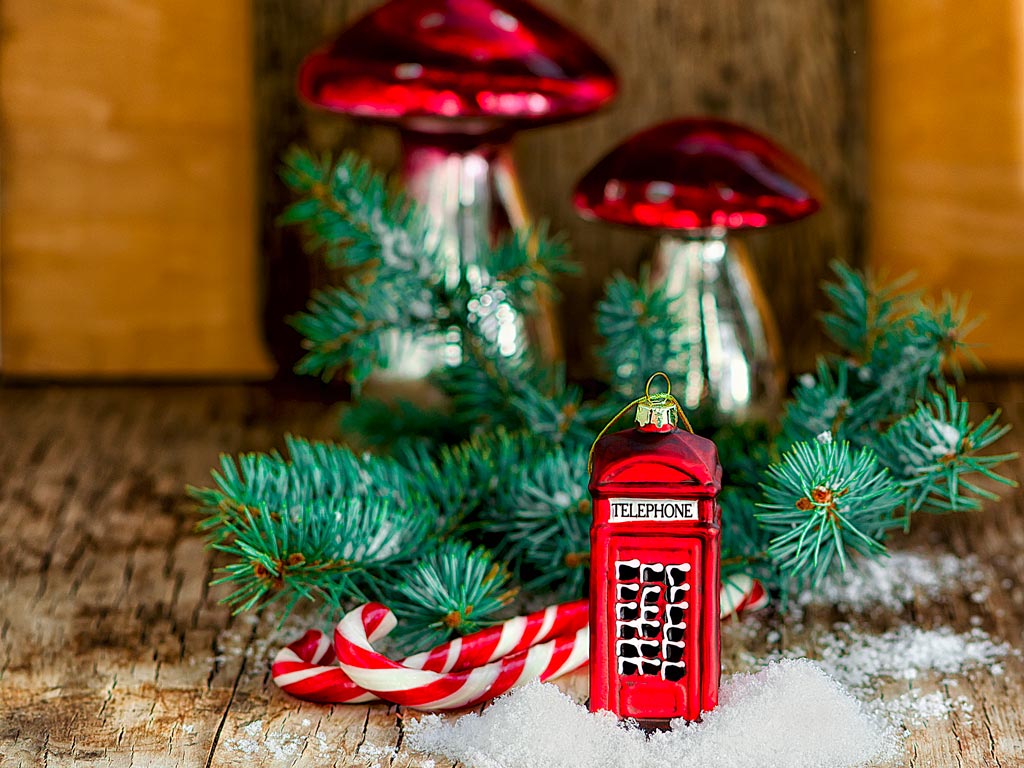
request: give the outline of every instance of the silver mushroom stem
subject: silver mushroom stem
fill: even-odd
[[[463,279],[479,290],[489,278],[482,268],[480,251],[500,232],[520,229],[530,224],[516,171],[508,146],[500,144],[456,148],[445,146],[443,136],[434,144],[419,134],[404,134],[404,180],[408,192],[429,215],[434,240],[426,245],[438,250],[437,270],[451,290]],[[530,351],[545,361],[555,361],[561,357],[561,338],[547,294],[539,296],[537,314],[522,316],[499,289],[484,292],[473,312],[477,313],[481,330],[503,357],[516,358]],[[405,381],[418,394],[426,377],[435,369],[460,363],[464,356],[458,332],[440,332],[436,338],[412,340],[395,332],[388,345],[389,366],[374,375],[375,382],[388,384],[388,391]]]
[[[665,234],[660,240],[652,257],[650,280],[664,285],[673,299],[672,310],[681,321],[682,347],[687,351],[680,359],[668,362],[667,373],[683,382],[682,400],[687,408],[710,407],[715,413],[737,420],[776,416],[781,400],[783,377],[780,362],[778,335],[774,319],[743,245],[720,230],[706,230],[689,237]]]

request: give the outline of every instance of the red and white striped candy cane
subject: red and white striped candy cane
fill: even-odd
[[[574,637],[586,626],[588,618],[587,600],[580,600],[550,607],[525,616],[516,617],[504,623],[443,644],[429,651],[408,657],[400,662],[390,662],[405,668],[446,673],[463,672],[497,660],[507,655],[519,653],[537,644],[558,636]],[[378,696],[363,689],[353,681],[337,663],[335,649],[325,634],[311,629],[301,638],[280,651],[272,664],[272,675],[276,684],[285,691],[301,699],[328,703],[357,703],[376,700]],[[370,643],[385,637],[395,625],[394,615],[387,609],[378,605],[375,610],[362,614],[366,623],[363,632]],[[587,661],[587,650],[585,641],[581,646],[584,656],[577,666]],[[563,649],[567,643],[561,642],[558,646]]]
[[[720,592],[720,615],[723,619],[729,616],[747,610],[758,610],[766,606],[769,601],[769,596],[760,581],[756,580],[745,574],[733,574],[723,579]]]
[[[385,623],[396,624],[392,611],[379,604],[371,603],[350,611],[335,628],[335,649],[339,665],[358,686],[396,704],[433,711],[441,711],[471,706],[486,701],[530,680],[552,680],[587,663],[589,644],[586,601],[578,601],[512,620],[452,643],[447,653],[431,652],[415,657],[415,667],[394,661],[376,651],[371,644],[368,629],[377,623],[383,611]],[[556,633],[545,626],[561,625],[562,633]],[[535,639],[545,633],[552,638],[541,643]]]
[[[337,626],[333,645],[326,634],[313,629],[278,653],[271,668],[275,684],[300,699],[329,703],[358,703],[381,699],[422,709],[436,710],[457,708],[485,701],[531,679],[551,680],[587,663],[589,652],[587,633],[588,605],[585,599],[544,609],[454,640],[396,663],[373,650],[372,643],[386,636],[396,625],[395,617],[385,606],[369,603],[349,613]],[[767,604],[768,596],[760,582],[740,573],[723,582],[720,597],[722,618],[744,610],[756,610]]]

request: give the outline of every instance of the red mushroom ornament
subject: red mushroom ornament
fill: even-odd
[[[683,402],[686,407],[709,406],[719,414],[735,418],[769,415],[777,408],[783,387],[775,323],[744,248],[731,233],[798,220],[818,210],[822,193],[814,174],[774,143],[744,126],[715,118],[688,118],[667,122],[637,133],[605,155],[577,184],[573,202],[581,217],[654,230],[662,234],[652,259],[650,280],[666,285],[680,319],[687,355],[666,365],[666,371],[684,382]]]
[[[479,246],[507,228],[519,229],[529,223],[508,145],[516,131],[587,115],[609,102],[618,90],[615,76],[603,59],[581,38],[526,0],[391,0],[361,18],[303,61],[299,74],[299,93],[314,107],[399,127],[404,147],[404,176],[407,188],[435,220],[444,262],[437,267],[451,283],[472,270]],[[494,306],[495,336],[502,353],[516,357],[531,343],[544,359],[560,356],[560,339],[551,318],[525,325],[510,306]],[[424,352],[392,357],[415,379],[424,372]],[[454,358],[441,352],[425,363],[427,368]]]

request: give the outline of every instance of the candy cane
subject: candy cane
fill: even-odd
[[[445,654],[430,652],[417,659],[417,666],[408,666],[383,656],[372,647],[368,630],[380,621],[380,613],[384,614],[384,621],[394,627],[396,622],[390,609],[371,602],[348,613],[335,628],[335,649],[339,665],[357,685],[391,702],[415,708],[436,711],[468,707],[490,699],[533,679],[550,680],[581,667],[588,660],[589,632],[585,600],[541,612],[533,617],[521,617],[463,639],[466,649],[451,647]],[[563,632],[544,642],[537,642],[536,637],[548,621],[562,625]],[[432,659],[440,669],[420,668],[418,664]],[[567,615],[560,622],[557,615],[560,608]],[[455,669],[457,661],[464,669]]]
[[[453,709],[485,701],[531,679],[551,680],[587,663],[589,652],[587,633],[588,604],[585,599],[544,609],[455,640],[396,662],[377,653],[371,644],[383,638],[397,625],[393,613],[383,605],[369,603],[347,614],[335,631],[334,645],[325,633],[313,629],[278,653],[272,665],[272,678],[281,689],[300,699],[328,703],[359,703],[381,699],[426,710]],[[743,574],[728,576],[720,592],[721,616],[760,608],[769,601],[761,583]]]
[[[411,656],[397,663],[410,669],[443,672],[459,672],[471,669],[521,651],[556,636],[574,635],[587,624],[588,610],[587,600],[579,600],[514,618],[500,625],[448,642],[429,651]],[[304,700],[332,703],[357,703],[376,700],[377,696],[355,684],[337,663],[335,650],[325,633],[311,629],[301,638],[280,651],[272,664],[272,675],[275,682],[282,690]],[[369,641],[374,642],[387,635],[395,625],[394,615],[381,605],[367,615],[365,632]]]
[[[769,596],[760,581],[756,580],[745,574],[733,574],[723,579],[720,592],[720,615],[723,619],[733,614],[737,614],[745,610],[758,610],[766,606],[769,601]]]

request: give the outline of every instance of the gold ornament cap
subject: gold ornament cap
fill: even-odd
[[[675,426],[680,418],[687,431],[693,433],[693,429],[678,402],[671,394],[671,383],[667,374],[659,371],[650,377],[645,388],[645,394],[626,405],[601,429],[590,448],[588,463],[588,473],[593,471],[594,452],[599,442],[612,426],[634,406],[637,406],[635,420],[641,426],[654,425],[657,429],[670,425]],[[663,377],[668,385],[665,393],[650,394],[651,383],[659,376]]]
[[[638,400],[635,418],[636,423],[641,426],[647,426],[651,425],[657,428],[663,428],[669,425],[675,426],[678,420],[679,414],[678,403],[671,394],[671,382],[667,375],[661,371],[651,376],[646,385],[644,397]],[[659,376],[664,377],[668,389],[663,393],[650,394],[651,383]]]

